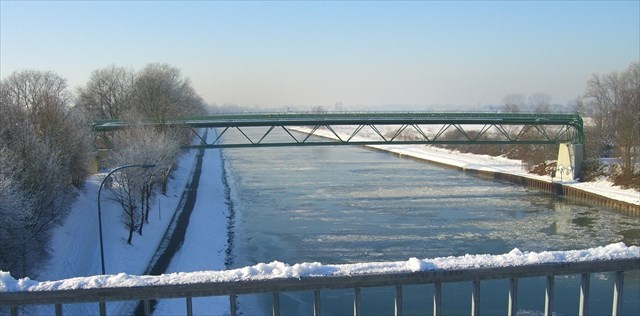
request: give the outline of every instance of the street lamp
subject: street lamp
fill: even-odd
[[[139,167],[147,169],[148,168],[153,168],[157,166],[154,164],[136,164],[134,165],[124,165],[116,168],[109,172],[106,176],[101,183],[99,188],[97,200],[98,210],[99,234],[100,247],[101,267],[101,274],[104,275],[105,273],[104,255],[103,248],[102,225],[101,218],[101,212],[100,201],[101,191],[103,186],[106,181],[113,173],[122,169],[135,167]]]

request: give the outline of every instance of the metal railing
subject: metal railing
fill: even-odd
[[[354,289],[353,315],[362,315],[361,296],[361,288],[386,286],[395,288],[395,315],[403,315],[403,285],[434,284],[433,305],[433,315],[442,315],[442,284],[453,282],[468,282],[472,283],[471,298],[471,315],[479,315],[480,293],[480,285],[483,280],[509,279],[508,304],[505,308],[505,315],[515,315],[518,308],[518,279],[529,277],[546,277],[544,315],[552,315],[554,311],[554,285],[556,276],[573,275],[581,275],[579,307],[579,315],[587,315],[589,307],[589,294],[591,274],[605,272],[616,272],[613,286],[611,315],[619,315],[623,300],[624,271],[640,270],[640,258],[522,265],[505,267],[487,267],[467,269],[439,269],[426,271],[397,273],[363,274],[344,276],[318,276],[295,278],[282,278],[263,280],[195,283],[183,284],[77,289],[67,290],[10,292],[0,293],[0,305],[11,307],[11,315],[18,315],[21,306],[54,304],[56,315],[62,315],[62,304],[96,302],[99,306],[100,315],[106,314],[105,302],[140,300],[144,302],[145,314],[150,314],[149,302],[154,299],[173,298],[185,298],[185,315],[193,315],[192,297],[225,296],[229,297],[231,315],[236,315],[236,299],[238,295],[258,293],[273,293],[273,315],[280,315],[280,292],[313,291],[313,308],[308,314],[320,315],[320,291],[331,289]]]

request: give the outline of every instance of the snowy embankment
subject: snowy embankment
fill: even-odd
[[[219,149],[207,149],[204,153],[200,179],[197,193],[197,197],[182,246],[174,256],[164,274],[212,270],[224,270],[228,245],[228,226],[229,209],[225,189],[222,158]],[[228,298],[222,297],[218,297],[206,300],[193,300],[193,313],[200,314],[223,315],[229,312]],[[174,300],[166,299],[158,301],[154,311],[155,315],[179,315],[184,313],[184,299]],[[215,133],[210,132],[208,137],[214,137]]]
[[[128,232],[123,223],[122,210],[119,205],[110,199],[110,193],[103,189],[101,200],[101,205],[105,269],[106,274],[120,272],[139,274],[145,271],[170,223],[185,188],[191,177],[194,168],[195,150],[182,154],[167,186],[166,196],[159,194],[153,197],[149,223],[144,226],[143,235],[134,234],[131,246],[126,241]],[[37,275],[38,279],[57,279],[99,274],[101,269],[99,245],[97,210],[97,195],[100,184],[107,173],[99,173],[87,180],[83,190],[72,206],[71,211],[63,225],[55,229],[49,245],[51,251],[49,260],[42,267]]]
[[[548,176],[540,176],[526,172],[522,167],[522,161],[507,158],[458,152],[433,146],[417,145],[370,145],[369,147],[423,160],[456,167],[462,169],[478,170],[515,175],[547,182],[561,183],[564,185],[612,199],[633,204],[640,205],[640,192],[632,189],[624,189],[615,186],[610,182],[605,180],[594,182],[563,181],[559,178],[552,178]],[[315,130],[314,135],[326,138],[337,139],[335,135],[329,130]],[[352,141],[378,139],[373,133],[370,138],[359,136],[354,137]],[[313,129],[305,127],[297,127],[291,129],[305,133],[310,133]],[[342,139],[348,139],[351,133],[337,130]],[[365,130],[359,134],[367,136]]]
[[[275,279],[332,276],[347,276],[388,273],[402,273],[424,271],[455,269],[510,267],[537,264],[578,262],[620,259],[633,259],[640,258],[640,247],[636,246],[627,247],[621,242],[606,246],[580,250],[533,252],[525,252],[515,249],[508,253],[499,255],[471,255],[425,259],[410,258],[406,261],[349,264],[335,265],[324,265],[318,262],[289,265],[281,262],[263,263],[243,268],[224,271],[209,271],[172,273],[159,276],[138,276],[125,274],[73,278],[64,280],[39,282],[28,279],[15,280],[7,272],[0,272],[0,292],[27,291],[43,291],[100,288],[169,285],[217,282],[250,281]],[[227,302],[226,298],[220,305]]]
[[[181,196],[193,177],[197,151],[188,151],[181,155],[168,183],[166,195],[157,194],[152,200],[152,205],[148,223],[144,227],[143,236],[135,234],[130,246],[126,241],[128,232],[123,223],[121,208],[109,198],[108,190],[103,189],[101,201],[105,267],[106,274],[122,273],[139,275],[144,273],[155,254],[176,212],[180,207]],[[212,269],[224,269],[225,254],[227,241],[226,216],[227,208],[221,174],[222,170],[221,159],[219,150],[206,150],[202,173],[208,175],[201,178],[198,190],[199,194],[194,213],[197,219],[191,221],[183,247],[174,258],[168,271],[192,271]],[[100,184],[107,173],[101,173],[90,177],[71,208],[70,213],[63,224],[55,229],[49,244],[50,257],[33,277],[42,280],[56,280],[100,274],[101,266],[100,260],[97,209],[97,195]],[[81,314],[95,314],[97,310],[94,304],[64,305],[64,313]],[[127,314],[133,306],[129,303],[107,303],[108,314]],[[36,309],[34,313],[51,313],[48,309]],[[8,272],[2,272],[3,278],[10,277]],[[204,236],[193,242],[194,236]],[[214,137],[215,133],[209,133],[209,137]]]

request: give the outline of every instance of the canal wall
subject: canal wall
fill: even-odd
[[[630,215],[640,216],[640,205],[627,202],[611,198],[598,194],[580,189],[566,184],[539,179],[532,178],[521,175],[492,171],[467,168],[432,160],[422,157],[417,157],[383,148],[373,145],[366,145],[362,147],[372,150],[388,153],[401,158],[410,159],[429,163],[447,168],[456,169],[471,175],[485,179],[510,182],[528,188],[537,190],[570,199],[587,202],[599,206],[608,207]],[[333,135],[329,134],[325,135],[316,132],[313,135],[318,137],[330,139],[336,139]],[[291,129],[303,133],[309,134],[312,130],[302,127]]]
[[[630,203],[610,198],[597,194],[576,188],[562,183],[546,181],[513,174],[484,170],[465,168],[423,158],[416,157],[371,146],[363,146],[368,149],[392,154],[400,158],[410,159],[418,161],[426,162],[448,168],[459,170],[470,175],[489,180],[494,180],[508,182],[528,188],[567,198],[587,202],[596,205],[615,209],[631,215],[640,216],[640,205]]]

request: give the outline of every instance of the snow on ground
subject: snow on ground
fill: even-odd
[[[388,273],[402,273],[424,271],[521,266],[535,264],[594,261],[598,260],[631,259],[640,258],[640,247],[636,246],[627,247],[624,243],[616,243],[605,246],[581,250],[533,252],[522,252],[516,248],[509,253],[498,255],[473,255],[442,257],[430,259],[411,258],[406,261],[362,263],[334,265],[324,265],[318,262],[289,265],[281,262],[261,263],[253,266],[223,271],[208,271],[172,273],[159,276],[137,276],[124,273],[112,275],[73,278],[64,280],[39,282],[26,279],[15,280],[5,272],[0,272],[0,292],[25,291],[42,291],[99,288],[190,284],[197,283],[246,281],[329,276],[347,276]]]
[[[155,250],[171,219],[194,166],[195,152],[187,152],[182,155],[167,187],[167,195],[156,195],[153,200],[149,221],[143,228],[143,237],[135,233],[131,245],[127,245],[128,230],[124,227],[121,207],[110,199],[110,193],[104,187],[101,196],[101,205],[105,266],[106,274],[119,272],[132,273],[142,273],[154,254]],[[38,279],[54,279],[99,274],[101,269],[100,260],[97,209],[97,195],[100,184],[107,173],[99,173],[89,178],[83,190],[74,203],[70,213],[62,226],[55,230],[50,243],[51,256],[48,261],[37,274]]]
[[[367,147],[388,151],[393,153],[453,166],[465,169],[470,169],[512,174],[524,177],[550,182],[560,182],[564,185],[573,187],[609,198],[634,204],[640,205],[640,192],[632,189],[623,189],[612,184],[611,182],[604,180],[596,182],[582,182],[574,181],[570,182],[566,181],[562,182],[560,178],[552,178],[549,176],[541,176],[528,173],[522,167],[522,161],[500,157],[467,153],[463,153],[433,146],[417,145],[372,145]],[[360,134],[365,136],[354,136],[353,141],[364,140],[379,139],[379,137],[373,134],[367,135],[366,130],[362,130]],[[335,135],[331,131],[319,129],[315,131],[315,135],[327,138],[336,139]],[[341,138],[345,139],[349,137],[350,133],[336,129]],[[297,127],[291,130],[295,130],[307,133],[311,131],[311,128],[301,127]]]
[[[135,233],[131,245],[127,244],[128,230],[124,227],[121,207],[110,199],[110,193],[104,187],[101,196],[101,205],[105,268],[106,274],[120,273],[143,274],[152,258],[166,230],[177,207],[181,196],[193,172],[196,151],[182,153],[167,187],[167,195],[158,194],[152,199],[153,203],[148,224],[144,226],[142,237]],[[100,274],[101,270],[97,212],[97,196],[100,184],[107,173],[99,173],[89,178],[71,208],[70,213],[63,224],[54,230],[49,244],[50,258],[36,273],[34,277],[40,280],[55,280]],[[84,314],[97,312],[97,306],[85,304],[64,305],[64,314]],[[131,308],[127,304],[111,303],[107,305],[108,314],[121,314],[122,308]],[[35,314],[52,313],[44,307],[35,311]]]
[[[226,203],[225,188],[223,181],[223,166],[219,149],[206,150],[203,160],[201,176],[197,193],[197,199],[191,217],[183,245],[172,259],[166,273],[189,272],[211,270],[225,270],[225,265],[227,242],[227,218],[229,214],[229,209]],[[200,314],[221,315],[229,313],[228,297],[215,297],[204,299],[193,299],[193,314]],[[175,299],[173,300],[160,300],[156,306],[154,314],[159,315],[179,315],[184,313],[185,304],[183,299]],[[209,133],[210,141],[214,140],[215,133]]]

